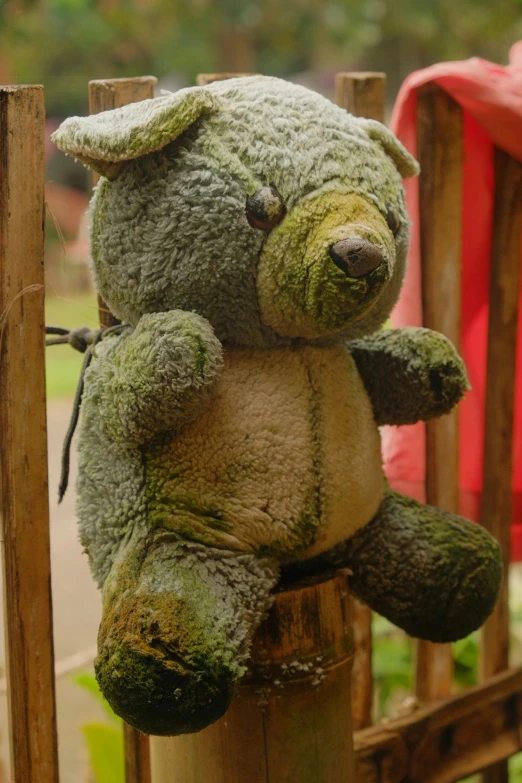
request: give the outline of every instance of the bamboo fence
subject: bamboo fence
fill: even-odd
[[[371,726],[373,699],[371,613],[349,597],[345,574],[334,574],[323,580],[279,592],[270,616],[255,638],[251,669],[229,714],[200,736],[171,740],[149,739],[125,727],[126,783],[255,783],[267,780],[276,783],[453,783],[482,770],[484,783],[508,783],[507,758],[522,749],[522,669],[509,669],[509,624],[507,578],[498,605],[482,631],[480,684],[456,695],[452,691],[453,662],[450,646],[417,642],[415,669],[416,708],[408,716]],[[43,312],[44,134],[43,90],[40,86],[0,87],[0,439],[2,552],[6,611],[7,674],[13,783],[57,783],[58,777],[49,545]],[[522,206],[522,165],[496,149],[487,378],[486,437],[482,522],[501,543],[506,572],[510,561],[511,463]],[[441,88],[431,85],[419,89],[417,105],[417,139],[420,164],[420,218],[424,324],[444,333],[458,345],[460,326],[460,241],[462,205],[463,120],[460,108]],[[427,501],[449,510],[457,510],[458,412],[427,426]],[[336,78],[336,102],[354,114],[384,119],[385,75],[345,72]],[[334,651],[325,683],[315,690],[305,676],[281,691],[262,674],[294,655],[320,657],[328,639]],[[89,89],[91,113],[152,96],[154,78],[91,81]],[[106,326],[115,321],[101,301],[100,320]],[[356,772],[351,772],[352,714]],[[231,75],[201,75],[200,84]],[[351,633],[353,629],[354,651],[350,698]]]

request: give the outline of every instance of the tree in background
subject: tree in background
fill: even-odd
[[[255,0],[50,0],[0,0],[0,81],[35,82],[45,83],[48,114],[61,116],[85,110],[85,84],[88,79],[152,73],[162,78],[174,74],[182,82],[191,83],[198,71],[253,71],[285,76],[301,72],[331,73],[339,68],[367,68],[387,71],[392,94],[409,71],[444,59],[458,59],[478,55],[504,63],[509,45],[522,35],[522,0],[397,0],[393,3],[382,0]]]

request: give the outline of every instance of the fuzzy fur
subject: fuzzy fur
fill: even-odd
[[[375,330],[386,320],[397,297],[404,272],[408,237],[408,218],[405,211],[401,176],[389,154],[393,137],[388,133],[382,146],[372,124],[372,137],[366,130],[367,125],[315,93],[277,79],[254,77],[224,81],[182,92],[191,108],[202,90],[213,94],[216,111],[204,114],[186,133],[154,153],[144,144],[144,156],[134,160],[135,150],[115,181],[100,180],[92,206],[91,250],[98,287],[104,299],[120,319],[135,324],[143,313],[171,309],[194,310],[209,320],[221,342],[247,346],[273,345],[289,342],[262,322],[257,302],[256,271],[266,235],[249,226],[245,216],[245,197],[272,183],[281,195],[289,213],[303,201],[337,189],[363,197],[385,217],[388,203],[396,208],[401,227],[395,241],[394,257],[390,259],[392,279],[366,318],[344,330],[344,337],[355,337]],[[161,111],[152,112],[147,101],[124,108],[127,114],[102,113],[81,122],[75,117],[67,121],[54,137],[61,148],[78,155],[78,144],[106,159],[120,161],[122,142],[135,132],[141,139],[147,119],[151,137],[163,129],[158,117],[165,114],[170,99],[173,113],[179,111],[179,98],[160,97]],[[394,140],[395,158],[401,158],[410,173],[416,169],[412,157]],[[304,247],[302,243],[293,250],[298,256]]]
[[[368,337],[352,341],[347,346],[356,363],[358,370],[371,397],[376,421],[379,426],[387,424],[412,424],[420,420],[425,420],[448,413],[462,398],[469,387],[465,367],[450,341],[442,335],[425,328],[386,329]]]
[[[349,587],[359,599],[403,629],[412,636],[440,643],[455,641],[469,634],[482,624],[495,605],[502,573],[500,546],[482,527],[463,518],[426,505],[387,488],[379,510],[374,519],[351,538],[314,558],[283,567],[282,578],[289,581],[329,569],[350,568]]]
[[[258,625],[271,602],[270,593],[278,578],[277,563],[268,559],[180,541],[174,534],[156,530],[144,535],[136,530],[130,541],[120,553],[104,589],[104,611],[98,639],[97,676],[103,691],[119,714],[130,724],[150,734],[170,734],[196,731],[221,716],[232,699],[237,681],[245,672],[252,627]]]
[[[380,460],[378,424],[423,420],[448,412],[468,388],[465,372],[451,343],[425,329],[379,332],[398,296],[405,266],[409,229],[401,177],[414,174],[418,166],[390,132],[378,123],[354,118],[319,95],[277,79],[254,77],[218,82],[87,118],[70,118],[53,137],[59,146],[106,175],[98,184],[91,207],[91,252],[97,284],[105,302],[134,328],[102,340],[86,375],[79,449],[78,509],[81,537],[105,600],[96,671],[102,690],[118,713],[140,730],[169,734],[198,730],[224,713],[240,678],[252,635],[269,605],[280,565],[291,571],[330,561],[352,568],[356,593],[411,632],[433,639],[444,638],[448,621],[433,597],[455,567],[460,587],[451,593],[451,639],[479,625],[493,606],[500,577],[500,559],[490,536],[467,523],[387,492]],[[371,241],[382,263],[356,278],[336,265],[330,248],[342,239]],[[247,211],[256,193],[269,185],[278,220],[271,231],[252,227]],[[414,563],[407,574],[403,569],[402,544]]]

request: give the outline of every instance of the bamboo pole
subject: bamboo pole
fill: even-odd
[[[152,98],[157,78],[150,76],[105,80],[90,80],[89,85],[89,109],[91,114],[119,108],[125,105],[147,99]],[[124,723],[125,778],[127,783],[150,783],[150,764],[148,738]],[[102,298],[98,295],[99,318],[101,326],[109,327],[119,323],[118,319],[112,314]],[[95,174],[93,178],[95,185],[98,178]]]
[[[235,72],[225,73],[210,73],[206,74],[202,73],[198,74],[196,80],[198,86],[205,86],[215,81],[218,81],[235,78],[251,76],[256,75],[252,73],[242,72],[243,73]]]
[[[345,574],[337,573],[316,581],[304,582],[278,593],[268,617],[255,636],[248,673],[238,688],[238,694],[224,717],[200,733],[171,738],[151,737],[152,783],[267,783],[355,783],[351,722],[350,686],[352,655],[351,620],[352,608]]]
[[[384,122],[386,89],[386,74],[379,72],[339,72],[335,78],[335,101],[337,105],[345,109],[353,115]]]
[[[512,460],[515,387],[515,369],[519,307],[520,258],[522,219],[522,165],[497,148],[494,161],[495,177],[495,191],[491,256],[486,405],[484,443],[484,481],[481,505],[481,521],[500,543],[502,552],[504,576],[498,603],[482,629],[480,671],[481,679],[486,679],[508,668],[509,664],[509,611],[508,578],[511,557],[510,540],[512,517]],[[505,783],[509,780],[507,762],[501,762],[484,772],[483,783]]]
[[[372,614],[369,608],[354,599],[354,634],[355,648],[352,679],[352,705],[354,729],[359,730],[371,725],[372,719],[373,691],[372,658]],[[340,72],[335,76],[335,98],[337,105],[345,109],[353,115],[384,122],[386,86],[386,74],[377,72]]]
[[[50,559],[45,391],[44,335],[44,125],[45,121],[43,88],[39,86],[0,87],[0,462],[3,572],[6,627],[6,654],[10,726],[11,778],[14,783],[57,783],[58,777]]]
[[[419,191],[423,300],[423,325],[440,332],[450,339],[458,349],[460,341],[461,233],[462,191],[463,131],[461,109],[440,87],[431,84],[418,89],[417,128],[418,157],[421,168]],[[426,498],[428,503],[458,514],[458,412],[455,408],[450,414],[426,423]],[[419,641],[416,645],[416,694],[420,701],[429,701],[446,697],[452,689],[453,665],[451,646]]]
[[[151,779],[149,737],[135,730],[127,724],[124,724],[124,746],[125,768],[125,783],[150,783]]]

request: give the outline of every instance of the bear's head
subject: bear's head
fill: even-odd
[[[417,173],[416,162],[385,127],[374,121],[355,118],[316,93],[276,78],[255,76],[215,82],[208,86],[190,88],[93,116],[68,119],[53,136],[58,146],[104,175],[96,188],[91,211],[91,251],[99,292],[117,316],[134,325],[144,313],[178,309],[194,311],[208,319],[222,343],[239,346],[269,346],[298,341],[314,342],[362,336],[382,326],[397,299],[404,271],[409,232],[401,178]]]

